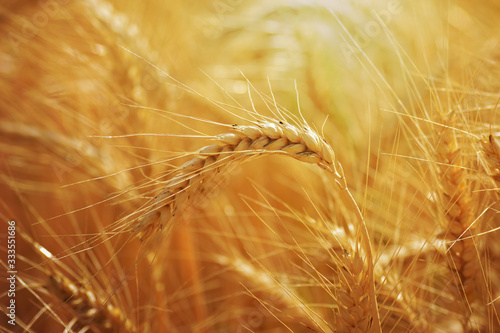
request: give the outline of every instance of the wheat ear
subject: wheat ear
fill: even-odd
[[[479,250],[472,237],[476,228],[474,224],[474,212],[466,169],[462,166],[461,157],[461,151],[457,144],[455,133],[451,128],[445,127],[441,132],[440,142],[437,147],[437,159],[441,164],[439,172],[441,178],[440,185],[444,206],[444,224],[445,232],[440,236],[451,244],[448,250],[448,267],[454,276],[453,285],[454,291],[464,299],[466,303],[464,314],[464,328],[469,320],[470,314],[470,305],[477,297],[477,279],[480,266],[478,254]]]
[[[61,274],[57,272],[49,276],[49,281],[47,287],[66,307],[72,310],[78,319],[79,323],[84,326],[88,326],[99,332],[131,332],[135,331],[132,324],[119,309],[110,304],[104,305],[105,302],[84,286],[77,286]]]
[[[292,125],[281,122],[268,121],[249,126],[232,125],[234,132],[221,134],[215,137],[219,144],[206,146],[198,150],[197,157],[187,162],[178,169],[173,177],[154,200],[151,211],[141,218],[135,226],[135,232],[142,240],[167,224],[181,211],[190,195],[196,191],[200,193],[207,188],[206,183],[211,173],[216,173],[236,161],[242,161],[252,156],[270,154],[283,154],[294,158],[303,162],[315,164],[332,173],[340,187],[346,188],[341,167],[335,160],[335,156],[332,147],[323,139],[306,126],[300,129]]]
[[[59,267],[64,267],[49,250],[45,248],[33,239],[26,233],[20,230],[19,235],[43,258],[47,258],[46,262],[39,266],[32,265],[40,270],[43,274],[46,281],[42,284],[45,291],[54,298],[63,303],[63,307],[71,311],[77,320],[76,322],[83,327],[89,327],[94,331],[106,333],[117,332],[135,332],[136,330],[132,323],[121,310],[103,299],[90,290],[88,284],[81,284],[77,285],[64,275]]]
[[[370,285],[372,281],[369,275],[370,273],[365,264],[359,255],[359,251],[355,251],[353,255],[346,253],[340,258],[339,267],[339,273],[340,285],[337,291],[338,312],[337,317],[337,326],[338,332],[373,332],[374,328],[373,324],[376,317],[373,313],[370,298]]]

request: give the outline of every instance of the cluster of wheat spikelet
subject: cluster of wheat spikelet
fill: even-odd
[[[0,220],[17,222],[17,326],[11,326],[3,316],[0,326],[6,332],[494,332],[500,329],[500,247],[497,241],[500,224],[500,139],[498,41],[500,7],[492,0],[474,6],[465,1],[309,1],[153,1],[147,4],[134,1],[20,1],[2,2],[0,29]],[[0,288],[0,308],[7,313],[8,295]],[[7,270],[2,246],[2,267]]]

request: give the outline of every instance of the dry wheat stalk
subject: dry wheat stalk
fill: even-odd
[[[340,285],[337,291],[338,310],[337,319],[337,332],[374,332],[374,327],[373,323],[376,319],[377,315],[373,313],[370,298],[370,285],[372,282],[369,275],[369,270],[359,255],[358,250],[352,255],[347,253],[341,256],[339,264],[339,274]]]
[[[178,169],[174,177],[169,181],[160,194],[154,200],[153,209],[140,219],[134,230],[141,239],[150,236],[153,232],[162,228],[184,208],[187,200],[194,191],[201,193],[207,189],[206,183],[211,174],[216,173],[236,160],[241,161],[252,156],[263,154],[284,154],[306,163],[316,164],[333,174],[337,183],[345,189],[345,184],[342,169],[336,161],[332,147],[322,138],[306,126],[300,129],[292,125],[281,122],[266,121],[250,126],[233,125],[234,133],[225,133],[215,137],[219,144],[206,146],[198,150],[198,157],[187,162]]]
[[[437,147],[437,161],[443,164],[439,167],[439,174],[441,178],[440,185],[444,207],[444,225],[445,230],[440,237],[451,244],[448,249],[448,267],[453,274],[453,290],[456,295],[461,297],[465,301],[464,312],[464,328],[469,320],[470,314],[470,304],[476,300],[478,295],[477,289],[478,275],[480,268],[478,249],[473,237],[476,227],[473,223],[475,218],[469,182],[467,178],[467,170],[463,168],[461,150],[458,146],[455,133],[450,127],[445,127],[441,132],[440,141]]]

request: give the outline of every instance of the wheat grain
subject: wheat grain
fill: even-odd
[[[336,161],[332,147],[309,128],[305,127],[301,130],[292,125],[281,122],[264,122],[249,126],[233,126],[235,133],[226,133],[215,136],[220,145],[210,145],[199,149],[197,153],[199,156],[183,164],[157,197],[152,205],[153,209],[140,219],[136,226],[134,231],[140,239],[144,239],[153,234],[154,230],[160,230],[185,208],[186,200],[196,191],[203,193],[207,187],[206,183],[212,174],[221,171],[235,161],[242,161],[252,156],[281,153],[306,163],[316,164],[333,174],[336,182],[342,189],[346,187],[340,165]]]

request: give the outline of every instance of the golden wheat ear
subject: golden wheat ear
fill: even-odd
[[[352,254],[345,252],[338,263],[339,269],[339,277],[340,283],[337,292],[338,313],[337,316],[337,327],[339,332],[374,332],[373,322],[377,316],[373,312],[370,290],[370,283],[372,283],[368,267],[370,264],[363,261],[359,255],[359,251],[356,251]]]
[[[127,318],[119,309],[97,297],[95,294],[84,285],[77,285],[73,283],[67,278],[58,272],[54,272],[50,277],[46,287],[50,294],[55,296],[61,302],[64,307],[72,312],[78,320],[79,324],[83,327],[87,326],[96,331],[105,333],[118,332],[134,332],[135,330],[132,324]]]
[[[75,282],[62,271],[68,271],[68,268],[57,259],[51,252],[34,240],[27,234],[20,230],[19,235],[38,253],[39,257],[45,259],[42,263],[38,265],[30,261],[31,267],[41,273],[41,281],[33,283],[33,289],[38,290],[37,299],[47,306],[42,299],[50,300],[51,307],[55,309],[57,307],[65,311],[56,311],[59,313],[68,312],[70,320],[66,322],[59,318],[58,321],[63,325],[68,332],[76,330],[98,332],[104,333],[133,332],[137,331],[132,322],[119,307],[113,305],[110,299],[105,299],[92,290],[92,285],[88,283]]]
[[[442,225],[445,231],[439,236],[449,244],[447,251],[448,270],[452,276],[451,291],[457,299],[461,299],[463,304],[462,323],[465,331],[469,327],[472,314],[471,305],[478,300],[480,279],[481,264],[479,259],[482,252],[482,247],[476,241],[474,237],[478,232],[479,226],[475,221],[477,213],[471,188],[472,184],[468,175],[468,171],[463,162],[465,160],[454,130],[447,125],[455,123],[453,119],[445,119],[446,126],[441,129],[437,150],[436,159],[440,163],[439,172],[440,181],[439,185],[442,199]]]
[[[198,150],[197,157],[187,162],[177,169],[173,177],[155,199],[152,205],[152,210],[142,217],[135,226],[134,232],[141,239],[147,238],[171,222],[189,203],[193,196],[204,192],[209,188],[208,183],[216,175],[225,171],[235,162],[242,162],[247,159],[259,155],[275,155],[280,154],[292,157],[306,163],[316,164],[331,173],[339,186],[345,189],[345,184],[342,169],[336,161],[332,147],[322,138],[307,127],[301,128],[279,121],[268,121],[249,126],[233,125],[234,133],[226,133],[216,136],[217,144],[204,147]]]

